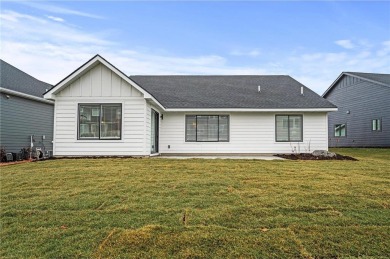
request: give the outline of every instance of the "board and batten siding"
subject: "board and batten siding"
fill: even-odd
[[[141,93],[105,66],[99,64],[82,75],[56,95],[55,100],[55,119],[54,156],[92,156],[96,155],[103,156],[149,155],[151,153],[145,148],[146,102]],[[78,106],[81,103],[118,103],[122,104],[122,119],[121,140],[77,140]]]
[[[329,147],[390,147],[390,87],[370,82],[357,78],[348,75],[344,75],[325,98],[334,104],[338,107],[338,111],[329,113]],[[334,128],[336,124],[343,124],[346,124],[346,137],[335,137]],[[372,131],[372,119],[381,119],[382,127],[381,131]]]
[[[22,148],[30,148],[30,136],[34,135],[35,141],[33,146],[42,148],[44,146],[47,151],[53,150],[52,142],[53,140],[53,127],[54,105],[36,101],[8,94],[9,98],[6,98],[6,94],[1,94],[0,107],[0,115],[1,121],[0,126],[1,146],[5,148],[6,152],[20,152]]]
[[[292,153],[295,146],[295,151],[305,153],[320,149],[323,150],[328,150],[327,113],[270,113],[246,112],[224,113],[207,112],[201,113],[192,113],[176,112],[174,113],[165,113],[163,118],[160,122],[160,153],[167,154],[172,153],[176,154],[193,153],[243,153],[247,154],[274,153]],[[203,115],[229,115],[229,123],[230,131],[229,142],[185,142],[185,115],[189,114]],[[303,115],[303,142],[275,142],[275,114],[299,114]]]

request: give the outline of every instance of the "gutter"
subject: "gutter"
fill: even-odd
[[[167,112],[219,112],[327,112],[336,111],[339,109],[337,108],[278,108],[270,109],[248,108],[168,108],[164,110]]]
[[[12,90],[1,87],[0,88],[0,92],[3,93],[12,95],[36,101],[48,104],[54,105],[54,101],[52,101],[39,97],[27,94]]]

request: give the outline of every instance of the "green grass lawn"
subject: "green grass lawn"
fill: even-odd
[[[390,252],[390,149],[333,149],[338,153],[355,157],[360,161],[270,161],[248,160],[203,160],[199,159],[183,160],[159,159],[70,159],[52,160],[1,167],[1,231],[0,258],[26,258],[90,257],[97,258],[160,257],[195,258],[223,257],[232,258],[242,257],[273,258],[300,257],[311,258],[358,257],[389,258]]]

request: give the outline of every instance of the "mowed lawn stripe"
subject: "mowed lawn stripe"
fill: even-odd
[[[95,252],[96,257],[105,258],[129,254],[135,257],[141,257],[164,258],[175,256],[180,258],[197,257],[199,258],[214,257],[218,258],[227,256],[231,258],[238,257],[296,257],[302,256],[299,245],[288,229],[274,229],[265,232],[261,230],[248,230],[244,231],[235,229],[228,229],[215,226],[208,226],[186,227],[172,229],[156,225],[148,225],[138,229],[124,230],[117,229],[114,235],[110,236],[99,249]]]

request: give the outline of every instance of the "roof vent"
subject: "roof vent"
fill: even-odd
[[[262,86],[258,85],[258,92],[261,92],[261,87]]]
[[[301,86],[301,95],[303,96],[304,95],[303,90],[303,86]]]

